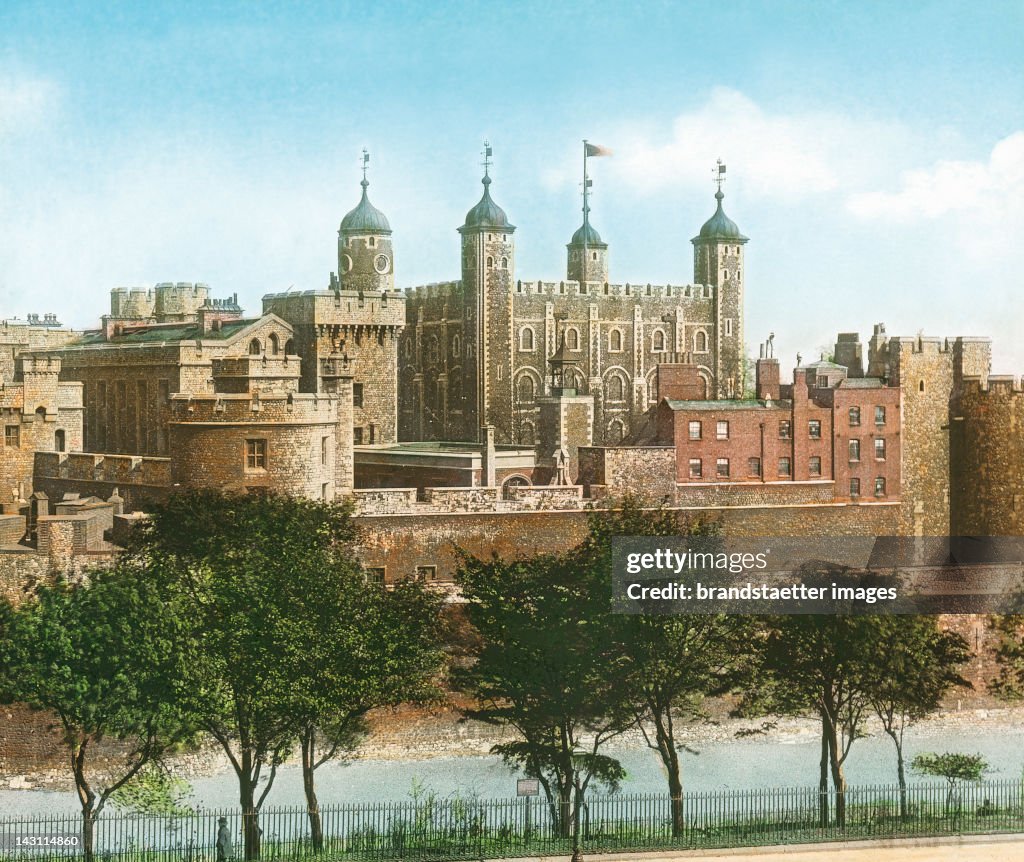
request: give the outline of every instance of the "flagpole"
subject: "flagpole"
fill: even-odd
[[[587,140],[583,138],[583,227],[583,263],[581,269],[581,274],[583,282],[581,286],[581,292],[586,292],[587,274],[588,250],[587,246],[588,238],[588,193],[589,189],[588,174],[587,151]]]

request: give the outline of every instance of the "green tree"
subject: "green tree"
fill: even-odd
[[[390,589],[362,578],[339,578],[332,601],[323,602],[305,622],[319,635],[291,674],[293,700],[289,708],[297,720],[303,777],[313,847],[317,852],[323,848],[323,833],[315,787],[315,770],[326,762],[355,749],[367,732],[365,716],[372,709],[397,705],[403,702],[426,702],[440,697],[437,681],[443,665],[440,623],[443,597],[417,581],[405,580]]]
[[[612,627],[608,625],[610,594],[607,572],[596,573],[578,551],[560,555],[544,555],[527,560],[481,559],[463,555],[457,577],[467,604],[465,613],[481,637],[471,648],[472,663],[458,675],[461,687],[473,695],[478,706],[464,713],[480,721],[514,729],[517,739],[495,746],[493,751],[540,781],[558,834],[579,841],[579,814],[591,781],[615,789],[625,774],[619,762],[600,751],[607,741],[632,726],[634,718],[617,689]]]
[[[183,671],[179,622],[164,606],[147,572],[132,558],[123,558],[113,569],[92,571],[86,585],[40,584],[34,597],[15,608],[0,601],[0,691],[4,702],[23,702],[36,709],[51,711],[58,717],[81,810],[83,851],[86,860],[94,858],[94,823],[109,799],[184,736],[184,727],[168,700],[168,692]],[[103,740],[116,740],[122,745],[123,755],[109,760],[95,751]]]
[[[964,782],[979,782],[991,768],[983,756],[954,753],[936,753],[924,752],[915,756],[911,764],[914,771],[926,775],[941,777],[947,781],[948,787],[945,805],[946,813],[949,813],[960,784]]]
[[[199,728],[213,736],[227,755],[238,780],[246,860],[260,856],[259,813],[273,785],[277,770],[298,741],[303,745],[303,769],[312,827],[320,825],[312,774],[318,765],[359,738],[362,714],[388,697],[405,695],[398,681],[417,675],[430,660],[404,653],[413,641],[397,639],[397,617],[414,626],[429,626],[433,606],[422,596],[417,606],[404,591],[393,603],[367,584],[351,547],[356,534],[347,506],[287,497],[197,491],[175,496],[157,510],[136,539],[133,550],[149,559],[187,623],[190,661],[176,688],[177,701]],[[385,698],[381,682],[396,686]],[[392,640],[384,645],[375,639],[382,634]],[[424,617],[410,620],[412,608]],[[382,601],[382,609],[374,611],[373,601]]]
[[[897,757],[897,773],[900,791],[900,816],[907,817],[907,791],[904,749],[904,736],[907,728],[939,708],[942,699],[953,686],[971,686],[957,670],[970,656],[968,644],[957,633],[941,631],[936,617],[911,615],[879,617],[877,621],[877,637],[868,692],[869,701],[885,732],[894,743]]]

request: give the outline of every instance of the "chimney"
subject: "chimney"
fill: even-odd
[[[780,400],[780,364],[778,359],[761,357],[756,362],[756,398],[760,400]]]

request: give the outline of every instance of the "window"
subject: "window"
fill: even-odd
[[[369,239],[368,243],[369,247],[376,247],[376,238],[372,236]]]
[[[733,320],[730,318],[726,318],[724,324],[725,336],[732,336],[733,332]]]
[[[876,460],[880,460],[884,461],[886,458],[886,442],[884,438],[876,438],[874,441],[874,453]]]
[[[875,406],[875,425],[885,425],[886,419],[886,410],[885,406]]]
[[[267,466],[267,440],[263,439],[248,439],[246,442],[246,468],[250,470],[264,470]]]
[[[696,333],[694,341],[695,346],[694,351],[700,353],[707,352],[707,336],[705,332],[701,331]]]
[[[328,455],[329,437],[323,436],[321,442],[321,465],[327,465],[328,461]]]
[[[15,425],[9,425],[5,427],[4,440],[6,447],[20,447],[20,427]]]
[[[778,475],[782,477],[789,477],[791,474],[791,459],[788,457],[780,457],[778,465]]]
[[[690,421],[688,424],[688,435],[690,440],[700,440],[702,436],[702,423],[699,421]]]
[[[876,477],[875,482],[875,497],[882,497],[886,495],[886,481],[885,477]]]
[[[848,416],[849,414],[849,425],[852,427],[856,427],[860,425],[860,406],[849,407]]]
[[[652,339],[652,351],[657,352],[661,352],[665,350],[665,336],[663,332],[657,329],[653,334]]]
[[[860,443],[860,439],[850,439],[848,446],[849,460],[852,462],[859,461],[861,453]]]
[[[262,352],[262,344],[258,338],[254,338],[250,341],[249,350],[249,355],[260,355]]]
[[[752,457],[748,459],[748,475],[754,477],[760,477],[761,473],[761,462],[759,457]]]
[[[362,427],[353,427],[353,445],[362,445],[363,441],[363,431]]]
[[[322,483],[321,490],[321,500],[325,502],[329,500],[329,483],[324,482],[326,483]]]
[[[489,269],[493,268],[494,262],[494,260],[492,256],[488,256],[486,259],[486,265],[488,269]]]
[[[697,479],[702,478],[702,460],[699,458],[691,458],[689,461],[689,477],[692,479]]]
[[[729,439],[729,422],[725,420],[718,420],[716,426],[716,438],[719,440],[725,440]]]
[[[716,473],[719,478],[728,478],[730,474],[729,465],[729,459],[725,458],[718,458],[716,462]]]
[[[850,478],[850,497],[855,498],[860,496],[860,478]]]
[[[809,476],[821,476],[821,467],[822,469],[821,457],[817,456],[813,456],[809,458],[808,466]]]
[[[363,407],[363,383],[353,383],[353,407]]]
[[[567,349],[575,351],[579,349],[579,332],[574,328],[569,328],[565,333],[565,341]]]
[[[501,260],[501,268],[505,270],[509,269],[508,268],[508,258],[506,257],[502,257]]]
[[[782,420],[779,424],[779,438],[785,440],[791,439],[791,421],[787,420]]]
[[[808,425],[808,434],[811,439],[821,439],[821,424],[820,420],[809,420]]]
[[[369,567],[365,569],[366,579],[367,583],[383,586],[385,584],[386,572],[386,567]]]
[[[622,351],[622,334],[620,330],[614,329],[609,332],[609,350],[615,352]]]
[[[535,350],[534,332],[532,328],[528,327],[523,327],[520,331],[520,340],[519,349],[522,351],[531,351]]]
[[[625,398],[625,388],[622,378],[617,375],[613,375],[608,379],[607,390],[607,396],[609,401],[623,401]]]
[[[427,566],[416,566],[416,579],[420,581],[437,581],[437,567],[434,565],[429,565]]]
[[[270,351],[271,355],[277,355],[279,352],[279,339],[276,333],[270,333],[269,339]]]
[[[529,403],[535,401],[535,385],[533,379],[527,374],[520,378],[518,390],[519,397],[519,401],[523,403]]]
[[[919,381],[919,392],[923,393],[924,391],[925,393],[925,383],[923,379]]]
[[[62,428],[55,431],[54,442],[54,450],[57,452],[64,452],[66,444],[65,439],[65,432]]]

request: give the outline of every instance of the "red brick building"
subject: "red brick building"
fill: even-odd
[[[772,485],[762,490],[790,503],[795,496],[807,496],[807,502],[842,501],[894,501],[900,496],[900,389],[877,378],[848,376],[846,367],[823,361],[795,369],[792,384],[781,385],[778,360],[762,359],[757,362],[757,398],[728,401],[695,400],[676,397],[688,391],[685,372],[662,381],[662,399],[656,415],[658,441],[676,447],[676,483],[681,486]]]

